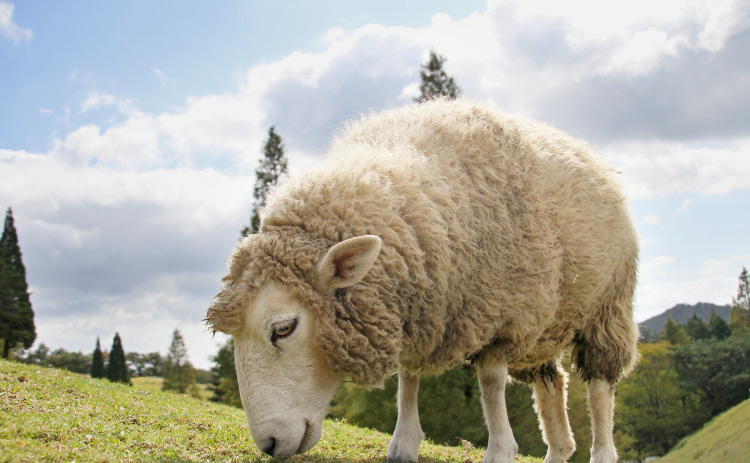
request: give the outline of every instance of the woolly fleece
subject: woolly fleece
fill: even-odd
[[[438,100],[384,112],[350,124],[333,142],[327,157],[316,169],[288,180],[269,194],[259,233],[245,237],[231,256],[223,287],[204,318],[211,328],[231,334],[241,331],[253,293],[271,278],[285,284],[316,315],[316,343],[322,347],[333,370],[348,373],[359,385],[376,386],[399,368],[420,374],[438,373],[470,358],[481,363],[491,357],[508,360],[511,374],[528,378],[571,347],[578,370],[584,380],[600,378],[614,383],[631,369],[637,358],[637,328],[632,311],[638,251],[637,239],[617,174],[594,154],[589,146],[543,124],[505,114],[489,106],[463,101]],[[381,253],[366,278],[349,289],[330,294],[315,289],[315,266],[333,244],[368,233],[382,238]]]

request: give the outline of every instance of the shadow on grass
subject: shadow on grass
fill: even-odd
[[[334,456],[330,457],[299,455],[286,460],[280,460],[268,457],[259,457],[253,456],[246,459],[240,458],[233,458],[229,461],[240,463],[279,463],[283,462],[292,463],[386,463],[386,454],[382,456],[362,459],[346,459]],[[209,461],[213,461],[209,459],[175,458],[164,458],[157,460],[150,460],[156,463],[195,463]],[[420,456],[418,460],[421,463],[455,463],[457,459],[445,459],[430,457],[424,457]],[[464,461],[467,463],[481,461],[481,459],[474,459],[467,457]]]

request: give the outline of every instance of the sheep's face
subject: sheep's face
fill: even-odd
[[[312,448],[321,437],[323,419],[336,387],[344,379],[344,374],[334,372],[327,360],[322,348],[314,343],[315,327],[314,313],[285,286],[273,281],[264,285],[254,295],[246,313],[244,327],[234,334],[236,368],[241,398],[253,439],[260,450],[282,460]],[[380,238],[368,236],[345,241],[331,248],[317,267],[317,290],[330,291],[355,284],[365,275],[377,256],[380,248]]]
[[[278,458],[286,458],[309,449],[320,439],[322,421],[335,388],[343,378],[332,371],[321,348],[314,343],[314,321],[311,313],[279,283],[271,282],[259,290],[251,305],[245,330],[235,336],[235,355],[240,392],[251,433],[259,449]]]

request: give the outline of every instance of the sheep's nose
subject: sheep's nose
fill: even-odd
[[[273,453],[275,449],[276,442],[275,438],[270,438],[270,444],[263,449],[262,451],[267,454],[273,457]]]

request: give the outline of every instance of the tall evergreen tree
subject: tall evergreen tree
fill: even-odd
[[[416,102],[424,102],[437,97],[446,97],[450,99],[456,99],[460,94],[460,89],[455,83],[453,78],[448,76],[443,69],[443,65],[446,60],[442,55],[437,54],[434,50],[430,50],[430,55],[427,63],[422,64],[420,73],[421,79],[420,91],[421,95],[413,100]]]
[[[234,351],[234,344],[231,338],[225,345],[221,347],[215,356],[213,357],[214,365],[211,370],[214,374],[214,379],[211,388],[215,393],[211,400],[217,402],[228,404],[241,408],[242,404],[240,398],[238,382],[235,368]]]
[[[0,258],[0,354],[7,359],[14,344],[11,339],[13,330],[12,329],[17,317],[17,305],[11,285],[12,276],[5,259]]]
[[[129,385],[131,384],[130,375],[126,362],[125,356],[121,340],[118,333],[116,333],[113,342],[109,357],[109,362],[107,366],[107,372],[106,376],[109,381],[116,382],[122,382]]]
[[[12,210],[8,208],[5,219],[4,228],[0,242],[0,259],[3,263],[0,267],[0,338],[3,342],[1,347],[3,358],[8,358],[13,348],[20,342],[24,348],[30,348],[36,338],[34,315],[29,297],[26,275],[13,218]]]
[[[669,316],[662,332],[662,339],[673,345],[680,345],[690,343],[690,338],[685,330],[675,321]]]
[[[700,319],[695,313],[687,322],[685,326],[685,330],[692,340],[695,341],[703,339],[708,339],[711,337],[708,328],[701,318]]]
[[[722,317],[718,315],[712,310],[711,316],[710,316],[708,324],[708,328],[711,338],[718,340],[722,340],[730,336],[731,330],[728,324]]]
[[[200,397],[200,393],[196,381],[196,370],[188,360],[187,351],[184,340],[178,328],[173,333],[173,339],[169,349],[165,364],[162,390],[167,391],[175,391],[184,394],[188,393],[196,397]]]
[[[100,346],[100,341],[98,337],[97,338],[96,345],[92,360],[91,373],[91,378],[102,378],[106,377],[106,371],[104,363],[103,355]]]
[[[733,300],[733,304],[730,315],[729,325],[731,329],[732,336],[740,336],[750,332],[750,277],[746,268],[743,266],[742,271],[739,277],[738,291],[737,295]]]
[[[268,193],[273,186],[277,185],[282,175],[287,174],[287,160],[284,154],[284,145],[282,139],[276,132],[274,126],[269,128],[268,137],[263,149],[264,156],[260,161],[258,168],[256,170],[256,180],[254,188],[254,196],[255,200],[252,213],[250,226],[243,228],[241,234],[244,236],[249,233],[256,233],[259,229],[260,224],[259,213],[261,209],[265,204],[266,197]]]

